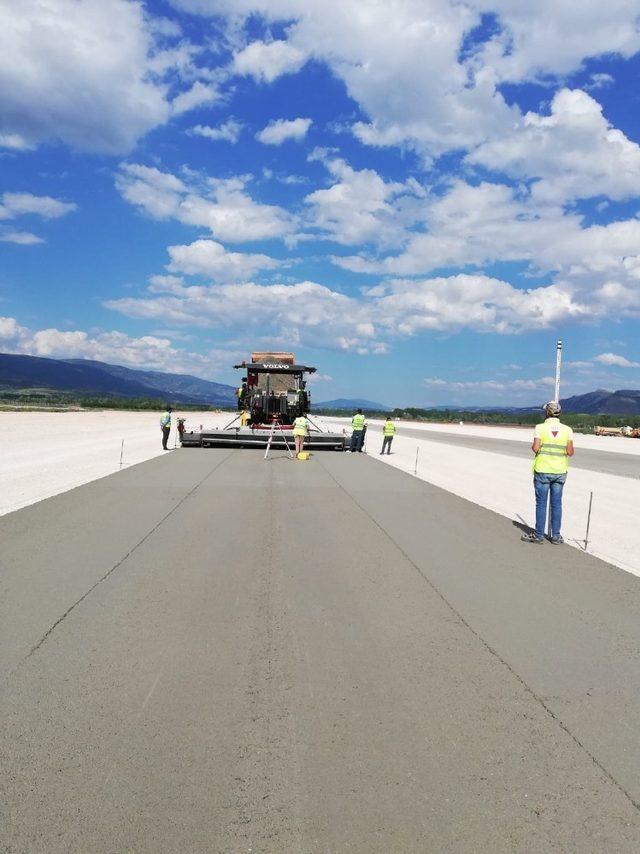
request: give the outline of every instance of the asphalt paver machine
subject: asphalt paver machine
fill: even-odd
[[[283,448],[294,445],[293,424],[297,416],[308,415],[311,403],[305,376],[316,371],[315,367],[297,364],[293,353],[283,352],[253,352],[250,363],[243,362],[233,367],[246,372],[236,391],[239,413],[225,427],[193,432],[184,431],[181,435],[182,447],[218,447],[227,446],[265,448],[271,437],[271,447]],[[304,446],[309,449],[345,450],[347,440],[344,433],[323,431],[310,419],[310,430]]]

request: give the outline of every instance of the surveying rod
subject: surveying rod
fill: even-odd
[[[555,383],[554,400],[560,403],[560,378],[562,354],[562,340],[557,340],[556,357],[556,366]]]

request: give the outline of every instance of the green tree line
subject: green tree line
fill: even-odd
[[[20,408],[27,407],[50,408],[111,409],[137,411],[146,410],[156,411],[163,409],[168,405],[181,411],[214,411],[231,408],[199,404],[175,403],[165,397],[141,397],[135,398],[97,394],[87,395],[75,393],[61,392],[45,389],[29,389],[27,390],[0,390],[0,404],[5,408],[15,407]]]
[[[404,407],[388,411],[370,410],[365,411],[370,418],[385,418],[390,415],[394,420],[405,420],[442,423],[457,422],[519,426],[533,426],[545,419],[542,410],[534,412],[475,411],[448,409],[425,409],[413,407]],[[562,421],[578,432],[593,432],[595,426],[616,427],[626,426],[640,427],[640,415],[596,415],[577,413],[562,414]],[[312,413],[334,417],[344,417],[349,414],[343,410],[329,409],[317,409]]]

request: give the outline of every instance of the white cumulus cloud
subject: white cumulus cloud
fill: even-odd
[[[18,245],[35,245],[45,243],[44,239],[30,232],[23,231],[12,229],[0,228],[0,242],[12,243]]]
[[[214,127],[199,125],[193,127],[187,132],[191,135],[198,136],[214,141],[225,141],[233,143],[237,142],[240,136],[243,125],[235,119],[231,118],[218,127]]]
[[[64,202],[47,196],[37,196],[30,193],[22,193],[6,192],[1,195],[0,210],[0,219],[12,219],[21,215],[32,214],[47,219],[58,218],[77,209],[77,204]]]
[[[18,3],[0,3],[0,133],[21,137],[28,146],[50,139],[60,139],[81,149],[111,153],[129,150],[139,137],[168,118],[170,110],[164,85],[149,79],[147,63],[153,46],[141,4],[119,0],[22,0]]]
[[[0,133],[0,149],[2,148],[17,151],[25,151],[32,150],[35,146],[29,142],[20,135],[16,133]]]
[[[411,145],[428,157],[453,149],[470,149],[507,131],[520,112],[507,104],[498,89],[499,83],[559,79],[581,68],[586,59],[606,55],[630,57],[640,49],[637,6],[634,0],[613,0],[609,3],[583,2],[577,15],[575,0],[545,0],[527,4],[517,0],[396,0],[386,3],[373,0],[185,0],[171,0],[176,7],[201,15],[226,16],[235,34],[241,21],[260,15],[267,23],[286,22],[286,38],[271,42],[252,42],[236,52],[233,71],[269,81],[286,72],[297,71],[308,57],[325,62],[369,119],[354,124],[356,136],[369,145]],[[484,16],[493,19],[493,33],[482,42],[468,45],[465,40],[480,27]]]
[[[24,216],[37,216],[43,219],[57,219],[77,209],[76,204],[61,201],[48,196],[37,196],[30,193],[4,192],[0,198],[0,242],[11,243],[24,246],[41,244],[45,242],[43,238],[28,231],[4,225],[5,222]]]
[[[468,156],[467,160],[507,174],[515,178],[525,177],[540,179],[533,187],[534,197],[553,202],[604,195],[614,199],[624,199],[640,195],[640,146],[626,137],[621,131],[611,127],[602,114],[602,106],[584,91],[563,89],[556,93],[552,101],[550,115],[546,116],[530,112],[509,132],[481,146]]]
[[[267,126],[256,134],[256,138],[264,144],[271,145],[279,145],[289,139],[300,141],[305,137],[313,121],[308,118],[297,118],[293,120],[280,119],[271,121]]]
[[[376,351],[380,343],[375,337],[375,327],[371,320],[369,307],[353,298],[314,282],[305,281],[292,284],[260,285],[253,283],[187,287],[176,293],[175,288],[167,295],[109,300],[105,306],[127,316],[175,325],[203,328],[220,328],[235,327],[274,337],[283,336],[290,341],[299,341],[306,345],[364,353]]]
[[[274,269],[280,264],[274,259],[262,254],[228,252],[221,244],[211,240],[200,239],[188,245],[175,245],[167,248],[171,259],[168,270],[189,275],[200,275],[214,281],[241,281],[249,279],[259,270]]]
[[[496,380],[445,380],[441,378],[426,378],[422,381],[426,386],[439,388],[444,390],[461,391],[477,390],[501,393],[508,390],[520,392],[527,391],[543,390],[547,387],[555,385],[555,378],[548,376],[535,379],[521,379],[504,381]]]
[[[255,202],[246,191],[247,179],[240,177],[225,179],[182,179],[170,173],[138,164],[122,164],[116,179],[116,186],[126,200],[156,219],[174,219],[189,225],[208,228],[216,239],[228,242],[240,242],[283,237],[295,231],[295,222],[292,216],[281,207]]]
[[[297,72],[306,62],[306,53],[283,39],[267,43],[260,41],[254,41],[234,55],[233,68],[237,74],[253,76],[255,79],[269,83],[284,74]]]
[[[171,103],[172,115],[180,115],[187,112],[205,105],[209,105],[215,103],[220,97],[217,87],[212,84],[204,83],[201,81],[195,81],[189,89],[178,94]]]
[[[610,353],[602,353],[595,357],[595,361],[608,366],[612,366],[628,368],[632,367],[635,368],[640,367],[640,362],[635,362],[628,359],[626,357],[608,352]]]
[[[424,194],[417,182],[386,182],[376,171],[369,169],[355,170],[339,157],[324,157],[316,152],[313,158],[323,160],[334,182],[329,188],[316,190],[304,197],[310,213],[308,225],[321,231],[323,235],[343,245],[352,245],[370,242],[385,248],[402,245],[408,237],[407,228],[417,220],[422,204],[418,201]]]
[[[190,352],[174,347],[169,337],[147,335],[135,338],[118,331],[103,331],[91,333],[81,330],[66,331],[55,328],[34,330],[21,325],[12,317],[0,317],[0,350],[4,352],[52,358],[84,358],[124,365],[135,368],[162,370],[172,373],[195,373],[204,377],[215,377],[216,372],[232,363],[235,354],[233,350],[214,349],[204,353]]]

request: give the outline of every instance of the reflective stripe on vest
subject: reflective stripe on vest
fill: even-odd
[[[308,436],[308,422],[306,417],[301,417],[297,417],[294,422],[294,427],[293,431],[294,435],[303,436]]]
[[[385,422],[383,432],[385,436],[392,436],[395,434],[396,430],[395,424],[392,422]]]
[[[553,418],[550,423],[545,422],[541,427],[540,434],[540,448],[534,460],[533,472],[553,474],[565,474],[568,470],[567,444],[571,437],[570,429]]]
[[[364,426],[366,420],[364,414],[355,414],[352,419],[352,428],[357,431],[362,430]]]

